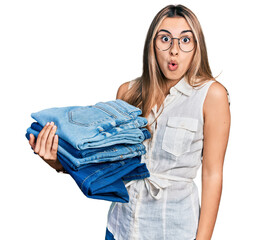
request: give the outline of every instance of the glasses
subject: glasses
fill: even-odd
[[[179,48],[183,51],[185,52],[189,52],[193,50],[196,44],[196,41],[192,35],[186,35],[179,38],[172,38],[171,35],[164,33],[163,34],[159,34],[154,38],[155,44],[158,49],[162,51],[165,51],[169,49],[173,44],[173,39],[178,39]]]

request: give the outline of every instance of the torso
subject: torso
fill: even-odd
[[[163,111],[154,124],[152,124],[153,138],[145,140],[143,143],[146,147],[147,153],[141,157],[141,162],[146,163],[148,169],[150,173],[150,178],[124,183],[129,185],[127,188],[130,198],[129,203],[124,204],[120,203],[112,204],[108,216],[108,222],[107,227],[113,234],[116,240],[155,239],[175,240],[194,239],[196,235],[200,213],[200,207],[197,187],[193,180],[196,176],[202,160],[203,140],[203,105],[208,89],[213,81],[207,82],[200,90],[192,89],[183,78],[178,84],[171,88],[171,93],[167,95],[161,105],[155,105],[148,117],[148,124],[152,123],[164,105]],[[134,83],[134,80],[129,83]]]

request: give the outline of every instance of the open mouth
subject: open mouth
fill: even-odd
[[[168,68],[172,71],[176,70],[178,68],[178,64],[174,63],[170,63],[168,66]]]

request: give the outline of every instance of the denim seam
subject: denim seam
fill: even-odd
[[[139,124],[137,118],[134,122],[136,128],[139,128]]]
[[[130,150],[131,154],[133,152],[132,148],[130,148],[127,144],[126,147]]]
[[[150,173],[144,173],[142,174],[131,175],[125,176],[122,178],[125,179],[133,177],[142,176],[148,175]]]
[[[121,111],[117,108],[111,103],[105,102],[106,105],[108,105],[113,108],[121,114],[127,117],[128,117],[129,120],[135,119],[132,117],[132,119],[130,115],[126,113]]]
[[[81,187],[80,188],[82,189],[84,182],[90,177],[98,172],[103,170],[107,168],[109,168],[114,164],[110,164],[110,165],[102,169],[100,169],[90,175],[85,178],[81,184]]]
[[[127,108],[120,103],[116,101],[114,103],[120,107],[126,110],[127,113],[128,111],[128,115],[129,114],[134,111],[138,111],[136,109],[134,110],[129,111],[128,108]],[[125,101],[124,100],[124,102],[125,102]]]
[[[138,115],[133,114],[135,113],[133,112],[138,112],[138,110],[137,109],[133,109],[135,110],[128,111],[130,115],[131,113],[134,118]],[[116,104],[120,105],[117,101]],[[136,108],[138,107],[132,106]],[[140,110],[141,112],[141,109]]]
[[[126,108],[122,105],[116,102],[110,102],[112,103],[108,102],[107,103],[111,104],[115,105],[114,104],[119,106],[120,108],[125,109],[123,110],[129,114],[129,112],[127,108]],[[114,107],[114,106],[113,105],[113,107]]]
[[[121,158],[121,155],[116,155],[118,156],[104,157],[99,156],[92,158],[94,159],[92,159],[89,161],[101,160],[101,162],[105,162],[104,159],[107,158],[113,158],[118,157],[123,160],[123,159],[127,159],[122,157]],[[131,153],[121,154],[123,155],[122,156],[126,156],[131,154],[132,153],[133,153],[132,151]],[[115,160],[113,161],[118,161],[119,159]],[[90,163],[94,163],[96,162],[92,162]]]
[[[102,107],[101,107],[97,105],[93,105],[92,107],[98,108],[102,110],[103,111],[104,111],[115,118],[119,118],[118,117],[107,110]]]

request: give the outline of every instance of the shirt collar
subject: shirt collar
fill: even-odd
[[[190,96],[192,93],[193,88],[187,81],[185,77],[185,75],[181,80],[172,87],[171,87],[169,92],[171,93],[169,94],[173,94],[172,95],[176,93],[176,89],[177,90],[182,93],[188,96]]]

